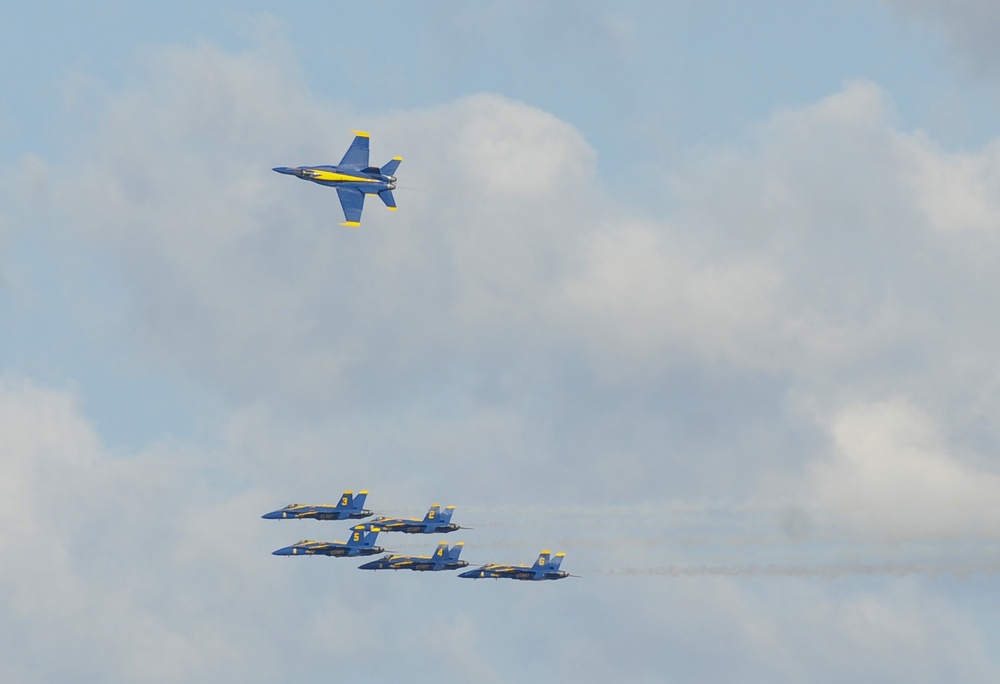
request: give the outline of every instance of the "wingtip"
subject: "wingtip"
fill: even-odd
[[[349,227],[358,227],[361,225],[360,222],[346,221],[341,223],[338,225]]]
[[[357,136],[362,137],[368,138],[371,136],[368,132],[356,130],[352,130],[351,132]]]

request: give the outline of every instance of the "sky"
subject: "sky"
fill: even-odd
[[[335,2],[41,2],[11,7],[0,40],[0,386],[0,668],[7,682],[329,681],[362,678],[674,682],[994,682],[1000,677],[1000,455],[1000,8],[984,0],[848,0],[740,2]],[[580,577],[545,583],[458,580],[453,573],[361,573],[352,559],[273,557],[270,552],[300,539],[346,539],[345,522],[263,521],[260,515],[290,503],[334,502],[346,490],[366,489],[377,514],[420,517],[431,503],[454,505],[468,562],[532,563],[541,549],[566,552],[563,568]],[[369,201],[360,230],[344,228],[335,192],[273,173],[271,167],[337,163],[355,130],[370,131],[373,164],[401,155],[396,213]],[[401,553],[430,553],[441,538],[381,535],[379,545]]]

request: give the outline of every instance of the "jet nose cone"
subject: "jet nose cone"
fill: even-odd
[[[275,512],[270,512],[260,516],[264,519],[281,519],[281,511],[273,511]]]
[[[284,174],[291,175],[295,175],[295,169],[288,167],[275,167],[271,170]]]
[[[279,549],[272,552],[272,555],[277,555],[282,556],[293,555],[293,547],[286,547]]]

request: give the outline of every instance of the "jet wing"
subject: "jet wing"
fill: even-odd
[[[337,188],[337,192],[339,197],[346,220],[341,225],[356,227],[360,224],[364,201],[364,194],[359,190],[352,188]]]
[[[352,131],[357,135],[338,166],[359,169],[363,169],[369,167],[369,134],[364,132],[356,131]]]

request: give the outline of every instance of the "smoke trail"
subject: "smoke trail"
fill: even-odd
[[[709,576],[732,577],[792,577],[834,579],[853,576],[887,576],[900,577],[910,575],[967,577],[975,574],[992,575],[1000,573],[1000,561],[972,561],[967,563],[941,565],[904,563],[803,565],[781,564],[755,565],[674,565],[659,567],[598,569],[593,572],[604,574],[629,575],[635,576],[650,575],[677,577],[698,577]]]

